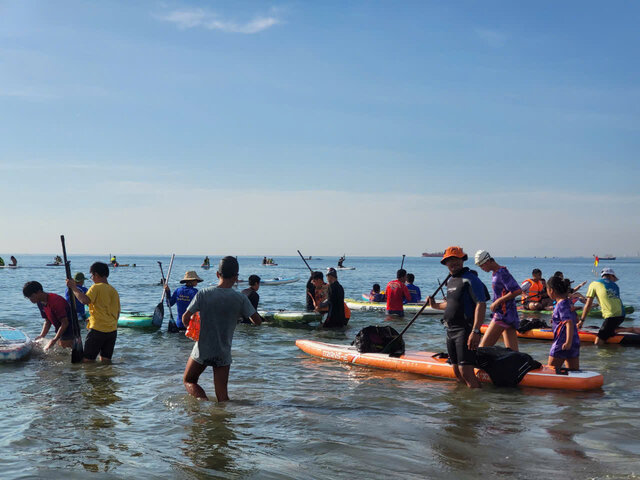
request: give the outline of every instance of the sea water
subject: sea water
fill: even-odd
[[[567,392],[525,388],[498,388],[488,385],[473,391],[450,381],[352,366],[310,357],[294,347],[298,337],[348,345],[363,326],[386,323],[383,314],[354,312],[346,331],[325,331],[315,327],[292,329],[269,326],[239,325],[235,333],[229,391],[232,401],[225,404],[198,401],[186,395],[181,379],[193,342],[181,334],[167,334],[168,310],[162,330],[150,333],[120,328],[112,365],[71,365],[69,352],[58,348],[46,353],[37,348],[27,361],[0,365],[0,478],[327,478],[476,478],[480,473],[486,478],[636,478],[640,473],[640,348],[609,345],[600,348],[582,344],[580,367],[604,374],[604,389],[591,392]],[[45,266],[53,256],[19,256],[20,269],[0,269],[0,322],[20,328],[35,338],[43,325],[37,308],[21,295],[25,281],[39,280],[48,292],[64,293],[64,268]],[[119,291],[123,310],[151,313],[161,298],[159,260],[167,273],[168,256],[121,256],[119,261],[137,266],[112,269],[109,281]],[[307,268],[299,257],[277,257],[277,267],[263,267],[259,257],[239,257],[242,279],[256,273],[263,278],[300,277],[300,282],[278,286],[264,286],[259,290],[261,309],[304,309]],[[358,298],[377,282],[383,286],[394,277],[402,258],[348,257],[345,263],[357,270],[338,272],[347,297]],[[546,279],[558,269],[574,281],[595,280],[591,258],[497,258],[520,282],[529,277],[532,268],[541,268]],[[446,351],[441,317],[421,316],[405,335],[407,350]],[[640,258],[627,258],[605,263],[616,270],[624,303],[640,307]],[[448,273],[437,259],[407,257],[404,264],[426,297]],[[212,269],[200,269],[202,257],[176,257],[170,283],[173,290],[186,270],[195,269],[204,280],[200,288],[216,282],[215,267],[220,257],[211,256]],[[519,349],[546,363],[550,342],[521,340]],[[92,261],[109,259],[96,256],[71,256],[72,270],[86,274]],[[308,262],[315,271],[336,265],[337,256]],[[203,388],[214,399],[211,368],[200,377]],[[389,322],[399,331],[410,319]],[[490,275],[479,270],[479,277],[490,287]]]

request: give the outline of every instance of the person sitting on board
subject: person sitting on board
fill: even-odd
[[[463,262],[469,259],[460,246],[450,246],[446,250],[440,263],[447,267],[451,276],[447,282],[447,295],[445,301],[438,303],[433,297],[428,297],[427,302],[430,307],[444,310],[443,320],[447,331],[447,349],[450,363],[459,382],[464,383],[471,388],[480,388],[480,383],[474,372],[474,368],[477,362],[476,353],[481,337],[480,327],[485,318],[486,308],[486,303],[489,299],[488,291],[478,276],[465,267]]]
[[[73,296],[74,300],[76,303],[76,310],[79,321],[86,321],[86,316],[85,307],[83,303]],[[85,277],[82,272],[78,272],[74,275],[74,279],[79,289],[85,294],[88,290],[84,285]],[[69,288],[67,287],[65,290],[65,298],[69,303],[71,297]]]
[[[0,258],[0,266],[5,266],[5,263],[3,258],[1,256]]]
[[[578,332],[578,324],[577,317],[572,308],[572,303],[568,297],[570,289],[569,282],[557,276],[553,276],[546,283],[546,288],[548,296],[557,302],[553,310],[552,321],[554,340],[549,354],[548,365],[559,369],[566,362],[568,368],[572,370],[579,370],[579,362],[580,340]]]
[[[267,260],[266,256],[264,257],[263,258],[262,264],[265,265],[268,263]]]
[[[74,293],[75,297],[89,307],[88,332],[85,339],[83,362],[94,362],[99,354],[102,363],[111,363],[117,336],[117,324],[120,313],[120,299],[117,290],[108,283],[109,269],[108,264],[101,262],[94,262],[90,268],[91,278],[94,284],[85,293],[80,290],[74,279],[67,279],[67,287]]]
[[[115,254],[113,257],[112,255],[110,262],[113,267],[117,267],[119,266],[119,262],[118,264]]]
[[[58,343],[65,348],[72,348],[74,336],[71,321],[71,316],[69,305],[65,299],[57,294],[44,292],[41,284],[36,281],[28,281],[23,288],[23,295],[33,303],[37,305],[41,315],[44,320],[41,332],[34,340],[36,341],[45,337],[53,324],[56,333],[54,338],[50,340],[44,348],[45,352]]]
[[[247,297],[233,288],[238,279],[239,265],[236,257],[226,256],[220,260],[217,275],[219,281],[217,286],[207,287],[198,292],[183,315],[182,323],[188,327],[192,316],[198,311],[200,318],[200,332],[186,365],[183,377],[183,383],[188,393],[199,399],[208,399],[204,390],[198,383],[199,377],[209,365],[213,368],[213,378],[215,392],[218,402],[228,401],[228,383],[230,368],[232,362],[231,349],[234,331],[240,317],[249,317],[254,325],[260,325],[262,320]]]
[[[62,258],[58,255],[57,254],[54,258],[53,263],[57,265],[62,265],[63,263],[63,262]]]
[[[407,273],[407,282],[406,286],[411,296],[411,299],[409,303],[420,303],[421,299],[421,292],[418,286],[414,285],[415,277],[413,273]]]
[[[601,274],[601,279],[590,283],[586,296],[587,300],[582,312],[580,321],[578,323],[578,329],[582,328],[582,326],[593,305],[594,297],[598,299],[602,313],[603,321],[594,343],[601,346],[609,338],[619,333],[630,332],[640,334],[640,327],[620,327],[625,318],[625,309],[620,297],[619,287],[616,284],[618,278],[612,268],[607,267],[602,269]]]
[[[16,267],[18,264],[17,260],[15,256],[11,256],[10,258],[11,262],[9,265],[10,266]]]
[[[510,273],[507,268],[498,264],[487,251],[479,250],[475,255],[475,262],[483,271],[492,273],[492,287],[494,295],[494,300],[490,307],[492,318],[488,328],[478,346],[483,347],[494,346],[498,339],[502,336],[505,346],[511,350],[518,351],[518,344],[517,329],[520,323],[515,300],[522,292],[518,283]]]
[[[208,256],[206,256],[203,261],[202,267],[210,267],[210,260]]]
[[[411,301],[411,295],[406,285],[407,273],[404,269],[397,270],[396,279],[389,282],[386,287],[385,292],[387,305],[386,306],[386,310],[388,315],[404,316],[403,303]]]
[[[197,284],[203,281],[197,274],[196,272],[191,270],[186,272],[183,278],[180,282],[184,286],[181,286],[174,291],[172,296],[169,286],[165,284],[165,290],[171,306],[178,304],[177,305],[177,314],[176,325],[179,331],[186,331],[186,327],[182,322],[182,318],[187,308],[199,290],[195,288]]]
[[[372,289],[369,295],[369,300],[373,302],[385,302],[386,300],[386,295],[382,293],[381,292],[381,288],[379,284],[375,283],[374,285],[373,283]]]
[[[327,299],[321,303],[317,303],[316,311],[321,312],[328,312],[325,320],[322,324],[323,328],[341,328],[347,325],[349,319],[345,314],[344,290],[337,278],[337,273],[335,269],[330,268],[327,274],[328,289],[327,290]],[[318,289],[316,287],[316,295]]]
[[[537,310],[535,311],[549,309],[553,303],[546,293],[546,288],[544,279],[542,279],[542,271],[536,268],[532,270],[532,277],[527,279],[521,283],[520,287],[522,291],[522,305],[524,310]]]
[[[257,311],[259,303],[260,298],[258,292],[260,285],[261,278],[257,275],[249,275],[248,281],[249,287],[243,290],[242,293],[246,295],[254,309]],[[249,317],[242,317],[242,323],[251,323]]]

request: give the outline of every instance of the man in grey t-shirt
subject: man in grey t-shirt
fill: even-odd
[[[221,260],[217,274],[219,281],[218,286],[203,289],[198,292],[188,307],[182,319],[184,325],[188,326],[192,315],[199,311],[201,321],[199,338],[193,348],[185,369],[183,381],[188,393],[200,399],[208,399],[206,393],[198,384],[198,379],[207,366],[212,366],[214,370],[214,386],[217,399],[220,403],[229,400],[227,389],[231,359],[231,347],[233,335],[239,317],[249,317],[252,323],[260,325],[262,320],[251,304],[247,297],[232,288],[237,281],[239,266],[236,257],[227,256]]]

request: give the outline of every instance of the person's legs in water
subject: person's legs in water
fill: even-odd
[[[214,367],[213,372],[214,379],[213,377],[215,391],[218,402],[222,402],[229,401],[228,393],[227,389],[230,369],[229,365],[226,366],[218,367]]]
[[[199,386],[198,381],[199,377],[206,368],[206,366],[196,362],[193,358],[189,357],[183,376],[183,382],[188,393],[193,396],[199,399],[203,399],[207,400],[208,398],[204,390]]]

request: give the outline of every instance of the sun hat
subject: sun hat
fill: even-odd
[[[198,282],[198,283],[203,281],[204,280],[200,278],[195,271],[191,270],[186,272],[183,279],[179,281],[181,284],[186,283],[189,281],[194,281]]]
[[[483,265],[485,263],[490,259],[491,259],[491,255],[485,250],[478,250],[475,254],[475,264],[479,266]]]
[[[603,277],[606,275],[611,275],[615,277],[616,279],[618,278],[615,273],[613,269],[609,267],[606,267],[602,269],[601,273],[601,277]]]
[[[82,272],[78,272],[74,274],[74,281],[78,282],[85,281],[86,279],[86,278]]]
[[[463,252],[462,247],[456,246],[451,246],[446,249],[442,259],[440,263],[444,265],[446,260],[451,257],[461,258],[465,262],[468,258],[467,254]]]

